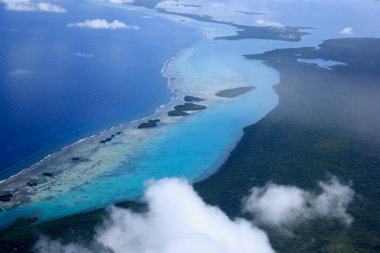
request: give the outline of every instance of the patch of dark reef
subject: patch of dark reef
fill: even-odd
[[[184,98],[185,104],[175,106],[174,109],[168,112],[168,116],[177,117],[181,116],[185,116],[189,115],[189,113],[185,111],[190,111],[203,110],[207,108],[206,106],[192,103],[193,102],[200,102],[205,100],[202,98],[197,97],[193,96],[185,96]]]
[[[204,101],[204,99],[198,97],[192,96],[185,96],[184,99],[185,102],[197,102]]]
[[[220,97],[224,97],[231,98],[239,96],[248,92],[254,89],[255,89],[255,87],[249,86],[247,87],[238,87],[236,88],[223,90],[216,93],[215,95]]]
[[[9,193],[4,193],[6,194],[1,194],[0,197],[0,201],[3,202],[9,202],[13,196],[13,194]]]
[[[168,112],[168,116],[176,117],[181,116],[186,116],[190,114],[183,111],[176,110],[172,110]]]
[[[346,181],[352,180],[356,197],[348,211],[354,218],[353,224],[347,228],[331,220],[319,220],[297,226],[294,230],[295,236],[287,237],[274,229],[266,228],[273,244],[278,252],[378,252],[380,241],[380,173],[380,60],[380,39],[361,38],[363,39],[346,39],[328,40],[317,48],[281,49],[258,55],[245,56],[249,59],[259,59],[280,72],[281,83],[275,87],[279,97],[279,105],[255,125],[246,127],[242,138],[219,171],[205,180],[195,184],[195,189],[208,203],[219,206],[231,217],[242,216],[241,209],[242,198],[248,195],[252,187],[265,185],[269,181],[286,185],[293,185],[310,190],[318,190],[318,180],[324,180],[330,173]],[[316,65],[297,62],[297,57],[308,58],[318,58],[343,62],[348,65],[334,65],[330,71]]]
[[[31,182],[27,182],[26,185],[30,187],[33,187],[38,185],[39,184],[35,181],[29,181]]]
[[[53,174],[49,172],[45,172],[41,174],[44,176],[47,177],[53,177]]]
[[[152,120],[148,120],[148,122],[144,122],[140,124],[139,124],[137,128],[139,129],[150,128],[156,127],[158,122],[161,120],[157,119],[154,119]]]
[[[82,162],[86,162],[90,160],[88,158],[78,157],[72,157],[69,159],[73,162],[79,162],[77,163]]]
[[[114,137],[117,137],[115,136],[119,135],[123,133],[120,131],[116,132],[115,134],[113,134],[109,137],[99,141],[100,144],[104,144],[112,141]]]
[[[203,110],[207,108],[206,106],[202,105],[200,105],[192,103],[183,103],[185,104],[175,106],[174,108],[175,110],[184,112],[188,111],[192,111]]]
[[[189,18],[195,20],[203,22],[213,23],[232,26],[237,29],[237,34],[227,36],[217,37],[214,39],[221,40],[229,40],[252,39],[262,39],[277,40],[298,42],[303,38],[301,37],[307,35],[310,33],[301,31],[307,29],[314,29],[310,27],[296,26],[255,26],[241,25],[230,22],[214,20],[212,16],[206,15],[202,15],[181,13],[173,12],[162,9],[158,9],[159,12],[176,15]]]

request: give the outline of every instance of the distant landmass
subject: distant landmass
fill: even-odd
[[[275,109],[256,124],[245,128],[243,137],[220,170],[209,178],[195,185],[196,190],[210,203],[219,206],[232,217],[241,216],[241,200],[253,186],[261,186],[270,181],[286,185],[294,185],[307,189],[317,189],[316,180],[322,180],[331,173],[345,180],[354,180],[353,187],[359,196],[354,201],[349,211],[356,217],[351,227],[345,228],[333,221],[321,220],[297,227],[297,236],[284,239],[284,235],[269,229],[271,237],[279,252],[333,252],[327,249],[339,247],[342,252],[377,252],[380,248],[380,201],[378,197],[380,193],[380,115],[380,82],[380,39],[367,39],[345,39],[329,40],[320,45],[319,49],[313,48],[279,49],[259,55],[246,55],[247,59],[260,59],[280,72],[281,83],[275,88],[279,95],[280,103]],[[348,65],[337,65],[328,70],[315,65],[297,62],[297,57],[308,58],[320,58],[342,62]]]

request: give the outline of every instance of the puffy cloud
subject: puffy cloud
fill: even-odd
[[[18,76],[22,75],[26,75],[33,74],[33,71],[21,68],[15,70],[9,73],[12,75]]]
[[[118,20],[114,20],[111,22],[106,21],[108,20],[102,19],[86,19],[85,21],[76,23],[70,23],[66,26],[69,27],[89,28],[96,29],[128,29],[139,30],[140,28],[139,26],[131,25],[127,25],[124,23]]]
[[[274,27],[280,28],[284,27],[284,25],[280,23],[276,22],[266,21],[262,19],[260,19],[256,21],[256,24],[261,26],[265,26]]]
[[[354,196],[354,192],[348,185],[343,185],[334,177],[327,182],[318,182],[321,189],[321,193],[317,194],[292,186],[286,186],[269,183],[265,186],[261,188],[255,187],[251,190],[251,195],[244,199],[244,209],[249,212],[254,216],[256,222],[259,223],[287,229],[293,225],[317,218],[335,218],[347,225],[352,224],[353,218],[347,212],[348,205],[353,201]]]
[[[36,5],[38,10],[47,12],[64,13],[67,11],[63,8],[57,5],[52,4],[43,2],[41,2]]]
[[[353,29],[350,27],[347,27],[343,28],[340,32],[340,34],[345,35],[352,35],[353,33]]]
[[[53,4],[45,2],[33,2],[30,0],[0,0],[0,2],[4,3],[7,10],[20,11],[38,11],[47,12],[62,13],[66,13],[67,11],[63,7]]]
[[[231,220],[218,208],[205,204],[186,181],[178,179],[164,179],[150,184],[145,194],[145,199],[148,205],[148,210],[145,214],[134,213],[130,211],[114,207],[110,208],[110,219],[99,230],[96,238],[97,250],[89,250],[74,244],[63,245],[57,242],[53,242],[43,239],[35,246],[40,253],[74,253],[106,252],[110,250],[115,253],[207,253],[274,253],[265,233],[244,219]]]
[[[319,185],[322,191],[319,195],[315,196],[312,202],[311,201],[313,211],[315,216],[322,217],[328,217],[335,218],[339,219],[346,224],[352,224],[353,219],[347,212],[348,205],[353,201],[354,197],[354,191],[350,187],[346,185],[342,185],[336,178],[332,178],[329,182],[319,182]]]

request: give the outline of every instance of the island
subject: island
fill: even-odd
[[[239,96],[248,92],[256,88],[252,86],[248,86],[246,87],[240,87],[229,89],[224,90],[220,91],[215,94],[216,96],[221,97],[231,98]]]
[[[258,26],[242,25],[231,22],[215,20],[212,16],[208,15],[202,15],[186,13],[170,11],[166,10],[162,8],[157,8],[158,11],[164,13],[177,15],[192,19],[198,21],[219,24],[232,26],[236,28],[237,30],[235,35],[229,35],[217,37],[214,39],[219,40],[230,40],[253,39],[267,39],[274,40],[289,41],[296,42],[301,40],[303,36],[311,34],[300,30],[309,29],[313,29],[312,27],[300,26]]]
[[[176,117],[177,116],[186,116],[190,114],[183,111],[176,110],[172,110],[168,112],[168,116]]]
[[[138,129],[151,128],[156,127],[158,122],[161,120],[157,119],[154,119],[152,120],[148,120],[148,122],[144,122],[137,126],[139,127],[137,127]]]
[[[184,99],[185,102],[197,102],[204,101],[204,99],[198,97],[192,96],[185,96]]]
[[[206,106],[192,103],[183,103],[185,104],[175,106],[174,109],[178,111],[192,111],[203,110],[207,108]]]

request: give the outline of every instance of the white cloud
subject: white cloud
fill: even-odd
[[[67,11],[63,7],[53,4],[45,2],[34,2],[30,0],[0,0],[0,2],[4,3],[7,10],[20,11],[38,11],[47,12],[62,13],[66,13]]]
[[[192,7],[192,6],[180,4],[178,0],[166,0],[158,3],[155,7],[155,9],[163,9],[167,11],[177,12],[186,13],[191,12],[198,11],[197,8]]]
[[[66,11],[65,9],[57,5],[52,4],[43,2],[41,2],[37,4],[37,9],[41,11],[50,12],[61,13],[65,13]]]
[[[243,219],[232,221],[218,208],[205,204],[186,181],[178,179],[164,179],[151,184],[146,191],[145,196],[149,210],[144,214],[133,213],[130,211],[113,207],[110,210],[110,218],[98,232],[95,242],[98,246],[96,251],[86,249],[74,244],[64,245],[44,239],[40,240],[36,246],[39,253],[79,253],[102,252],[127,253],[242,253],[274,253],[267,236],[264,232]],[[105,248],[104,252],[100,248]]]
[[[12,75],[18,76],[22,75],[26,75],[33,74],[33,71],[21,68],[18,69],[11,72],[9,73]]]
[[[318,182],[321,189],[321,194],[315,194],[311,192],[300,189],[294,186],[286,186],[269,183],[265,186],[261,188],[255,187],[251,190],[251,194],[248,198],[244,199],[245,210],[249,212],[253,215],[256,222],[259,223],[281,228],[289,228],[293,225],[317,218],[335,218],[347,225],[352,224],[353,218],[347,212],[348,205],[353,201],[354,193],[352,189],[346,185],[342,185],[334,176],[329,182]]]
[[[111,3],[122,4],[134,3],[136,1],[134,0],[106,0]]]
[[[144,15],[146,16],[143,16],[140,18],[145,19],[153,19],[153,17],[148,15]]]
[[[89,58],[94,58],[95,56],[96,55],[89,53],[87,54],[85,53],[78,52],[74,54],[76,57]]]
[[[155,7],[155,8],[168,9],[179,7],[180,5],[178,1],[179,0],[164,0],[166,1],[162,1],[158,3]]]
[[[354,196],[354,192],[349,186],[343,185],[335,178],[333,178],[328,182],[319,182],[319,185],[323,192],[316,196],[312,202],[312,207],[316,216],[323,217],[330,217],[339,219],[346,224],[352,224],[353,219],[347,212],[348,205],[353,201]]]
[[[353,29],[350,27],[347,27],[343,28],[340,32],[340,34],[345,35],[352,35],[353,33]]]
[[[139,26],[133,25],[127,25],[124,23],[118,20],[114,20],[111,22],[106,21],[108,20],[102,19],[95,19],[89,20],[91,19],[86,19],[85,21],[76,23],[70,23],[66,26],[69,27],[89,28],[96,29],[128,29],[139,30],[140,28]]]
[[[280,28],[284,27],[284,25],[278,22],[264,21],[266,20],[260,19],[256,21],[256,24],[261,26],[265,26],[274,27]]]

